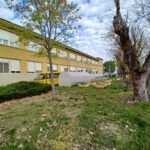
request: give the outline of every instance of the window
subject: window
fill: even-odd
[[[57,52],[56,48],[52,48],[51,53],[51,54],[56,55],[57,53]]]
[[[18,60],[11,60],[9,61],[10,63],[10,72],[13,73],[20,73],[20,61]]]
[[[67,56],[67,52],[66,51],[60,50],[59,56],[63,58],[66,58]]]
[[[60,70],[61,68],[61,72],[65,72],[68,71],[68,66],[61,66]]]
[[[83,71],[82,68],[77,68],[78,72],[82,72]]]
[[[38,73],[42,71],[42,64],[37,62],[28,62],[28,73]]]
[[[88,64],[91,64],[91,60],[89,59],[87,60]]]
[[[5,62],[0,62],[0,73],[9,73],[9,63]]]
[[[55,64],[53,64],[53,71],[57,71],[58,70],[58,66]],[[48,63],[47,66],[47,71],[50,71],[50,67]]]
[[[70,71],[72,72],[76,72],[76,67],[70,67]]]
[[[84,56],[83,61],[85,64],[87,61],[87,60]]]
[[[20,73],[20,61],[19,60],[7,59],[0,58],[0,73]]]
[[[35,42],[31,41],[30,41],[27,46],[27,50],[35,52],[39,52],[41,48],[41,45]]]
[[[20,46],[18,40],[19,40],[19,36],[18,36],[15,34],[4,30],[0,29],[0,44],[14,47],[19,47]]]
[[[10,42],[10,46],[15,47],[19,47],[19,42],[15,41],[16,42]]]
[[[92,62],[93,66],[95,63],[95,61],[93,59]]]
[[[82,61],[82,60],[81,56],[77,56],[77,61]]]
[[[7,59],[0,58],[0,73],[9,73],[9,60]]]
[[[42,64],[40,63],[35,63],[35,71],[36,73],[40,73],[42,70]]]
[[[84,67],[83,72],[86,72],[86,68],[85,69]]]
[[[0,40],[0,44],[4,44],[2,43],[3,41],[1,38]]]
[[[75,54],[71,53],[70,54],[70,58],[71,60],[75,60]]]
[[[8,40],[3,39],[3,45],[8,45]]]

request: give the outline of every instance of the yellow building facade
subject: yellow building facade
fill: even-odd
[[[3,19],[0,19],[0,73],[31,73],[46,72],[49,70],[49,66],[48,59],[46,56],[37,56],[38,51],[41,49],[40,45],[35,46],[35,42],[33,41],[32,41],[27,44],[22,43],[24,42],[19,42],[19,39],[18,30],[20,34],[22,32],[24,28],[21,27],[13,23],[7,21]],[[59,43],[57,44],[56,44],[52,50],[52,54],[53,70],[59,72],[67,71],[80,72],[87,72],[97,74],[102,74],[103,72],[103,59],[99,58],[96,58],[77,50],[63,44]]]

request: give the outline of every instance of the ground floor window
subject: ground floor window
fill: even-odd
[[[20,61],[18,60],[10,60],[10,72],[13,73],[20,73]]]
[[[68,66],[60,66],[60,71],[63,72],[67,72],[68,70]]]
[[[0,73],[20,73],[20,61],[18,60],[8,59],[0,58]]]
[[[53,71],[58,71],[58,65],[54,64],[53,65]],[[47,64],[47,71],[50,71],[50,66],[51,65]]]
[[[77,68],[78,72],[82,72],[84,70],[81,68]]]
[[[34,62],[28,62],[28,73],[38,73],[42,72],[42,63]]]
[[[70,67],[70,71],[72,72],[76,72],[76,67]]]

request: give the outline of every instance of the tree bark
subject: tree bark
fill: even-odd
[[[55,87],[54,83],[53,70],[52,59],[51,55],[51,51],[48,50],[48,57],[50,68],[50,74],[49,78],[51,82],[52,90],[52,98],[56,97],[55,96]]]
[[[136,86],[134,86],[138,89],[135,89],[135,95],[137,95],[137,99],[142,100],[140,101],[150,102],[150,52],[149,55],[147,57],[143,66],[145,70],[145,71],[140,74],[139,77],[139,81],[138,78],[136,82],[135,82]],[[136,83],[137,82],[137,85]]]
[[[120,0],[114,0],[116,7],[116,15],[114,18],[113,25],[115,33],[119,36],[120,42],[120,47],[124,55],[123,61],[128,67],[131,73],[132,78],[133,92],[133,99],[137,101],[142,101],[149,102],[150,100],[150,96],[149,98],[150,92],[150,87],[149,83],[150,73],[150,53],[146,59],[143,67],[140,66],[140,62],[137,56],[137,54],[138,50],[137,50],[135,45],[133,45],[131,39],[129,35],[129,29],[126,22],[123,20],[120,11]]]

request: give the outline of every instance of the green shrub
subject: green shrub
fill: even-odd
[[[21,81],[23,82],[14,83],[6,86],[0,87],[0,103],[5,101],[14,99],[18,99],[30,96],[39,95],[42,93],[45,93],[49,91],[50,89],[51,91],[51,86],[46,84],[42,84],[37,82],[29,82]]]

